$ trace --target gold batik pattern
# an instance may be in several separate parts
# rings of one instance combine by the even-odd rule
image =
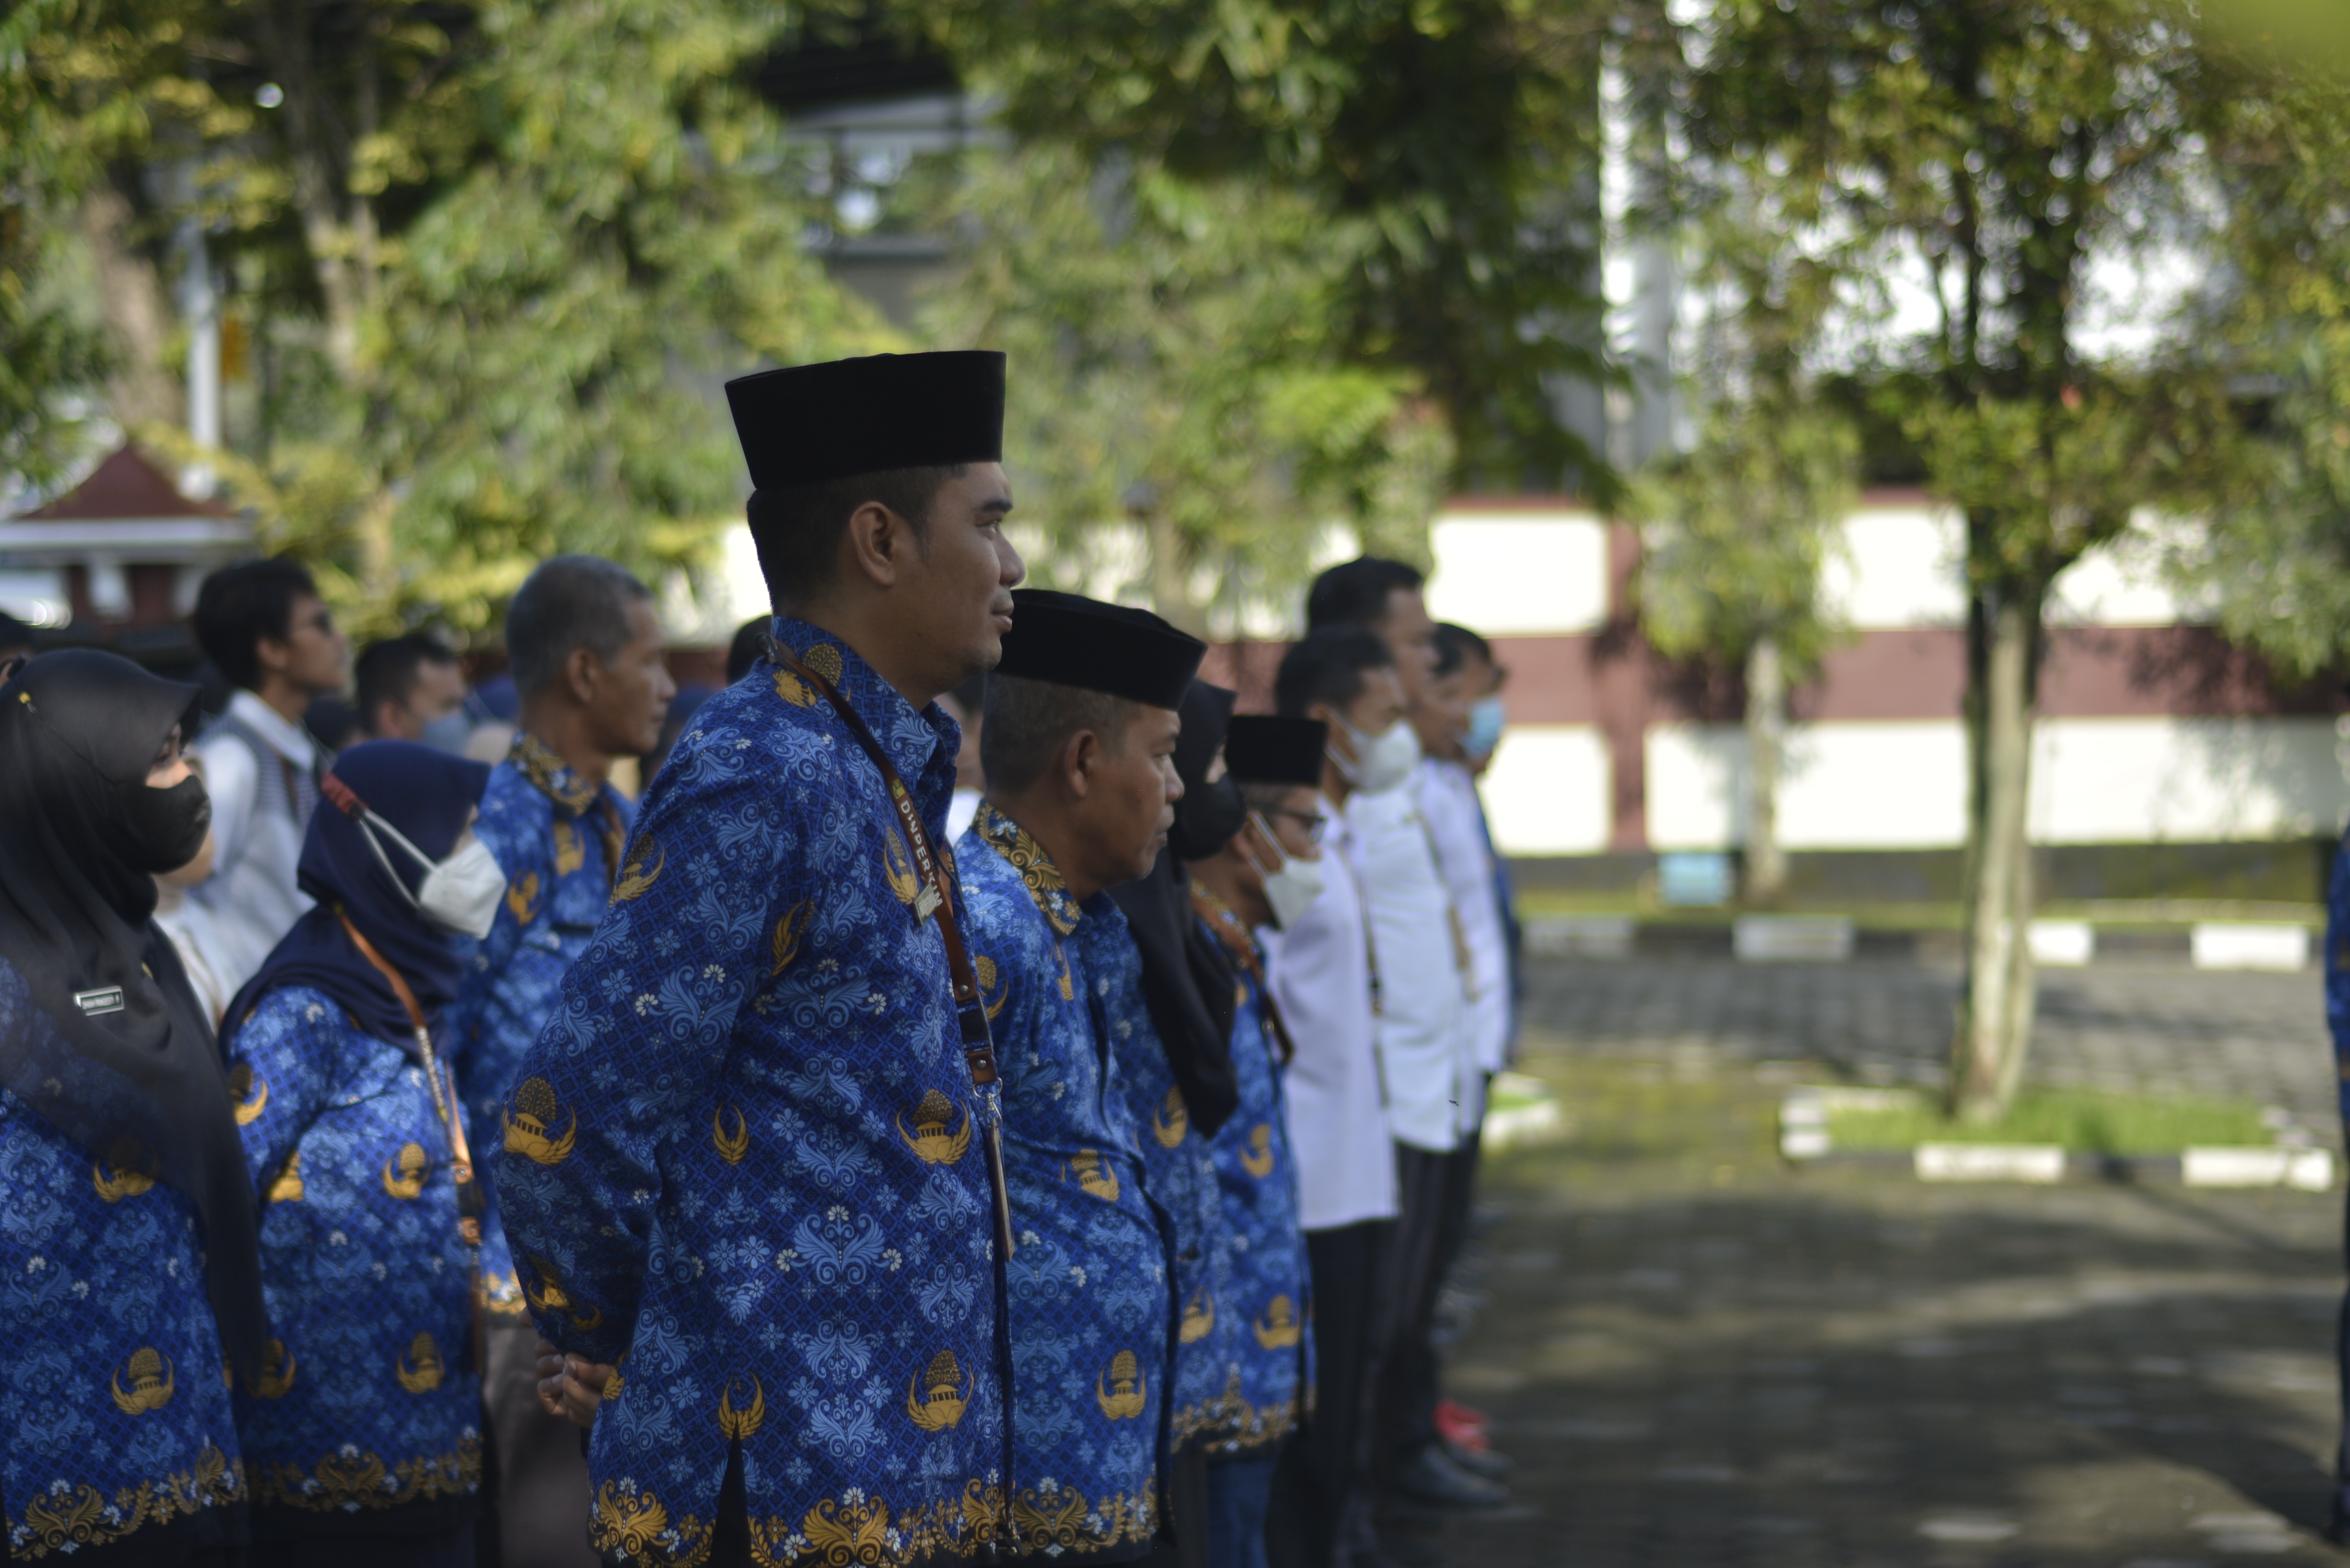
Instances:
[[[1090,1501],[1071,1489],[1047,1494],[1030,1488],[1018,1493],[1012,1502],[1012,1521],[1024,1552],[1106,1550],[1130,1542],[1148,1541],[1155,1532],[1155,1509],[1151,1498],[1120,1494]]]
[[[202,1508],[236,1502],[245,1494],[245,1476],[241,1461],[229,1459],[219,1449],[209,1444],[198,1453],[192,1469],[117,1490],[111,1501],[91,1485],[58,1482],[27,1500],[21,1515],[7,1518],[8,1557],[12,1560],[36,1561],[54,1553],[68,1562],[81,1550],[117,1542],[140,1529],[199,1511]]]
[[[299,1465],[283,1462],[264,1468],[255,1481],[256,1502],[315,1512],[385,1509],[439,1498],[466,1495],[479,1490],[482,1458],[479,1438],[467,1437],[451,1451],[390,1461],[371,1453],[348,1451],[324,1456],[307,1470]]]
[[[985,802],[981,805],[973,825],[1020,876],[1030,895],[1058,935],[1066,937],[1075,929],[1083,913],[1068,891],[1066,880],[1043,846],[1023,827]]]
[[[799,1516],[753,1516],[747,1520],[752,1561],[764,1568],[883,1568],[946,1556],[971,1558],[992,1540],[1005,1513],[1003,1490],[967,1480],[962,1496],[895,1513],[882,1496],[853,1489],[837,1499],[824,1499]],[[655,1494],[608,1480],[598,1491],[591,1523],[591,1544],[630,1563],[660,1564],[664,1568],[695,1568],[710,1557],[714,1524],[690,1513],[674,1521]]]
[[[1235,1373],[1217,1405],[1224,1418],[1225,1429],[1208,1440],[1209,1452],[1222,1456],[1239,1456],[1275,1445],[1299,1426],[1303,1413],[1299,1397],[1263,1406],[1253,1405],[1243,1394],[1240,1377]]]

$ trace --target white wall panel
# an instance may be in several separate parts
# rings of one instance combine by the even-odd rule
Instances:
[[[2032,821],[2035,840],[2046,843],[2209,842],[2330,835],[2339,829],[2350,802],[2335,722],[2322,718],[2145,718],[2043,720],[2036,733]]]
[[[1612,792],[1610,761],[1605,739],[1595,726],[1526,726],[1507,729],[1492,763],[1481,784],[1496,845],[1504,854],[1526,856],[1596,854],[1608,846]]]
[[[1437,619],[1462,624],[1487,636],[1562,634],[1591,631],[1605,622],[1607,610],[1607,529],[1592,514],[1513,513],[1505,515],[1449,514],[1439,516],[1430,530],[1435,566],[1428,591],[1429,607]]]
[[[1960,519],[1954,511],[1923,504],[1857,509],[1845,522],[1843,552],[1830,554],[1822,587],[1826,600],[1856,627],[1866,628],[1964,625],[1965,607],[1961,571],[1963,541]]]
[[[1789,849],[1945,847],[1961,843],[1964,832],[1964,742],[1960,724],[1947,721],[1835,723],[1804,726],[1790,732],[1779,805],[1781,841]],[[1671,725],[1649,731],[1646,752],[1649,838],[1657,849],[1730,847],[1743,843],[1746,829],[1748,755],[1743,729],[1731,725]]]

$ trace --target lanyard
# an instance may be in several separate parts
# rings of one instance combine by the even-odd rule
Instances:
[[[339,909],[337,915],[345,931],[361,954],[390,985],[411,1022],[436,1112],[447,1134],[452,1158],[452,1172],[459,1201],[459,1231],[466,1246],[478,1249],[481,1244],[484,1199],[475,1177],[452,1079],[445,1085],[421,1008],[406,979],[380,954]]]
[[[945,949],[962,1045],[973,1085],[982,1087],[995,1085],[998,1076],[985,1002],[959,927],[954,902],[941,859],[903,782],[865,722],[827,680],[779,642],[773,650],[777,660],[824,696],[882,777],[924,884],[913,905],[917,920],[935,915]],[[996,1241],[1005,1260],[1014,1252],[1010,1211],[998,1126],[987,1127],[986,1157],[993,1195]]]
[[[1295,1046],[1269,986],[1253,939],[1241,925],[1235,914],[1219,896],[1194,882],[1192,888],[1193,909],[1208,922],[1211,931],[1243,966],[1256,987],[1265,1022],[1279,1046],[1282,1064],[1287,1065],[1295,1057]]]

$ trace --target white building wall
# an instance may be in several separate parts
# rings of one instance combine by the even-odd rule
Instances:
[[[1426,594],[1434,618],[1467,626],[1485,636],[1574,634],[1596,630],[1607,619],[1607,527],[1595,514],[1561,511],[1557,513],[1446,514],[1430,527],[1435,565]]]
[[[1607,743],[1596,727],[1575,725],[1524,725],[1508,729],[1481,786],[1497,847],[1507,856],[1556,856],[1595,854],[1608,848],[1612,804],[1612,776]]]
[[[2031,830],[2035,844],[2082,844],[2239,841],[2331,835],[2350,816],[2350,739],[2329,719],[2045,719],[2036,730]],[[1963,729],[1956,721],[1822,723],[1791,729],[1780,803],[1781,843],[1799,850],[1950,848],[1965,842],[1966,757]],[[1743,844],[1747,829],[1748,751],[1739,726],[1684,724],[1652,728],[1646,745],[1648,836],[1659,850],[1727,848]]]

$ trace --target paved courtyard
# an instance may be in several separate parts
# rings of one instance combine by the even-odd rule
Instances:
[[[1772,1114],[1785,1082],[1830,1075],[1913,1079],[1939,1059],[1951,973],[1884,963],[1762,971],[1721,962],[1547,965],[1537,977],[1536,1032],[1525,1065],[1557,1085],[1571,1114],[1565,1141],[1495,1160],[1465,1286],[1474,1315],[1453,1354],[1451,1391],[1492,1415],[1497,1443],[1519,1460],[1514,1509],[1436,1535],[1455,1563],[1487,1565],[2029,1564],[2174,1568],[2233,1562],[2350,1563],[2320,1541],[2334,1428],[2334,1321],[2342,1289],[2340,1194],[2191,1192],[2173,1187],[1931,1187],[1850,1169],[1791,1171],[1774,1155]],[[2330,1116],[2332,1086],[2314,979],[2093,969],[2051,978],[2039,1061],[2050,1076],[2246,1094]]]

